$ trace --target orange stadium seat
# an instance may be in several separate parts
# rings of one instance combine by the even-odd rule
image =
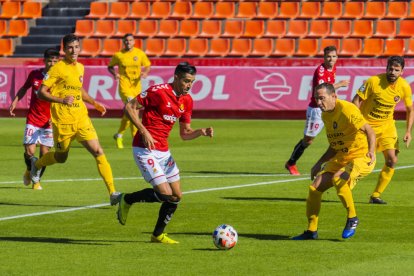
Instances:
[[[295,39],[285,38],[281,38],[283,39],[276,39],[274,49],[270,55],[273,56],[286,56],[288,57],[293,55],[295,51]]]
[[[265,24],[263,20],[249,20],[245,22],[245,29],[243,33],[243,37],[257,38],[262,36],[264,33],[264,28]]]
[[[116,29],[115,26],[115,21],[113,20],[96,20],[95,23],[95,31],[94,36],[97,37],[110,37],[114,34]]]
[[[405,53],[406,56],[414,56],[414,41],[413,39],[409,39],[408,42],[408,46]]]
[[[134,20],[117,20],[117,28],[115,34],[113,35],[117,37],[121,37],[124,36],[126,34],[134,34],[137,32],[137,28],[136,21]]]
[[[185,19],[190,18],[193,12],[192,8],[192,4],[191,2],[183,1],[177,1],[172,9],[172,13],[170,14],[170,18],[177,19]]]
[[[201,30],[199,34],[200,37],[209,37],[213,38],[214,37],[218,37],[221,35],[222,25],[222,21],[220,20],[205,20],[201,22],[202,26],[201,25]]]
[[[179,26],[178,20],[171,19],[169,20],[161,20],[159,23],[159,28],[158,32],[156,36],[161,37],[172,37],[176,36],[178,32]]]
[[[206,56],[218,56],[222,57],[227,56],[230,50],[230,39],[224,38],[220,38],[216,39],[212,39],[210,45],[209,51],[206,54]]]
[[[238,38],[234,38],[233,40],[232,38],[232,44],[230,52],[229,51],[228,56],[240,56],[245,57],[250,55],[252,46],[252,42],[251,39]]]
[[[0,18],[8,18],[10,19],[19,17],[19,16],[21,13],[21,3],[19,2],[4,2],[1,6],[1,11]]]
[[[388,10],[385,16],[385,18],[390,19],[403,19],[408,16],[408,9],[409,7],[407,2],[389,2],[388,5]]]
[[[239,37],[243,34],[244,28],[244,22],[246,21],[240,20],[226,20],[224,23],[224,30],[222,34],[220,35],[223,37],[231,37],[235,38]]]
[[[400,23],[399,27],[399,31],[397,35],[397,37],[410,37],[410,38],[414,37],[414,20],[400,20],[399,23]]]
[[[13,47],[13,39],[4,38],[0,38],[0,56],[9,56],[13,55],[14,50]]]
[[[135,34],[136,36],[141,37],[149,38],[155,36],[158,32],[158,20],[154,20],[150,19],[146,20],[145,19],[143,20],[139,20],[138,25],[138,29],[136,33]]]
[[[7,25],[8,21],[6,20],[0,20],[0,37],[5,35],[7,33],[8,23]]]
[[[366,2],[366,8],[364,16],[364,18],[371,19],[380,19],[384,17],[386,13],[386,2]]]
[[[396,36],[396,21],[394,20],[378,20],[376,23],[376,28],[375,32],[373,36],[376,37],[392,38]]]
[[[180,23],[180,29],[178,35],[178,36],[183,37],[197,37],[200,31],[200,21],[196,20],[182,20]]]
[[[233,2],[216,2],[215,7],[215,11],[213,14],[212,18],[218,19],[222,19],[233,18],[235,15],[235,3]]]
[[[150,16],[151,18],[164,19],[169,17],[171,13],[171,2],[154,2],[150,5],[152,6],[152,11],[150,14]]]
[[[259,2],[258,5],[256,18],[269,19],[273,19],[277,17],[278,13],[278,6],[277,2]]]
[[[407,18],[413,19],[414,17],[414,1],[412,1],[408,4],[410,5],[409,10],[409,12]],[[407,50],[408,52],[408,47]]]
[[[345,5],[344,10],[344,14],[343,12],[342,18],[351,19],[358,19],[363,17],[364,13],[364,2],[345,2],[344,5]]]
[[[82,45],[81,50],[79,54],[81,56],[88,56],[93,57],[98,56],[101,50],[101,39],[95,38],[84,38],[86,39],[82,39],[81,43]]]
[[[265,57],[269,56],[272,52],[274,47],[274,39],[270,38],[260,38],[258,39],[253,39],[253,46],[250,56],[260,56]]]
[[[383,54],[384,48],[384,40],[382,39],[372,38],[370,39],[366,39],[365,38],[362,53],[361,51],[360,56],[380,56]]]
[[[278,18],[284,18],[291,19],[296,18],[299,14],[299,3],[297,2],[281,2],[280,5]]]
[[[265,32],[263,35],[263,37],[273,37],[280,38],[285,36],[286,32],[286,21],[284,20],[266,20],[266,25]]]
[[[198,19],[208,19],[213,16],[214,10],[214,3],[212,2],[195,2],[193,8],[193,13],[191,17],[191,18]]]
[[[16,37],[23,36],[27,36],[29,32],[29,25],[27,20],[10,20],[9,23],[9,28],[7,34],[7,36],[18,36]]]
[[[395,56],[395,55],[399,56],[403,56],[405,51],[405,40],[403,39],[386,39],[385,42],[385,47],[383,55],[386,56]]]
[[[146,43],[145,52],[148,56],[162,56],[164,53],[166,48],[164,39],[156,38],[148,38],[150,39],[146,39]]]
[[[361,53],[362,47],[362,40],[357,38],[348,38],[346,39],[342,39],[342,41],[340,49],[338,54],[340,55],[338,56],[356,57],[357,56]]]
[[[289,20],[289,25],[288,30],[285,36],[288,37],[295,37],[299,38],[304,37],[308,34],[308,27],[309,23],[308,20]]]
[[[342,16],[343,9],[343,5],[342,2],[324,2],[320,18],[325,18],[334,19],[338,18]]]
[[[75,35],[82,37],[87,37],[92,36],[94,35],[95,27],[95,20],[85,19],[83,20],[78,20],[76,21],[75,30]]]
[[[322,38],[328,36],[330,32],[330,21],[328,20],[312,20],[314,21],[310,21],[310,23],[309,32],[307,36],[310,37],[317,37]]]
[[[340,39],[321,39],[320,41],[320,45],[319,50],[317,54],[317,56],[324,56],[324,49],[329,46],[335,46],[338,52],[339,52],[340,46]]]
[[[104,39],[103,42],[102,50],[99,55],[104,56],[111,56],[118,52],[122,49],[123,45],[122,44],[122,40],[120,39]]]
[[[256,17],[257,13],[257,3],[255,2],[240,2],[239,5],[238,10],[235,16],[238,18],[245,18],[250,19]]]
[[[320,2],[303,2],[301,6],[301,11],[299,15],[298,14],[298,18],[305,19],[314,19],[319,17],[321,12],[321,6]]]
[[[150,7],[151,7],[149,2],[134,2],[132,3],[131,4],[131,12],[128,17],[128,18],[139,19],[144,19],[150,16],[150,11],[151,11]]]
[[[91,2],[90,6],[90,10],[89,14],[84,17],[89,18],[91,18],[102,19],[107,17],[109,13],[109,3],[107,2]]]
[[[167,40],[166,49],[166,50],[163,55],[164,56],[169,56],[180,57],[184,55],[186,51],[186,39],[180,38],[172,38]]]
[[[356,20],[354,21],[353,30],[350,36],[353,37],[360,37],[367,38],[372,36],[373,34],[373,21],[371,20]]]
[[[42,3],[40,2],[24,2],[23,5],[23,11],[19,16],[19,18],[38,18],[42,17]]]
[[[347,37],[351,34],[351,25],[352,21],[350,20],[333,20],[332,23],[331,28],[331,32],[329,36],[332,37],[346,38]]]
[[[297,40],[297,50],[296,50],[294,55],[297,56],[301,56],[312,57],[316,55],[318,51],[318,39],[314,39],[310,38],[311,39],[301,39]]]
[[[126,2],[112,2],[110,6],[110,11],[107,17],[107,18],[116,19],[122,19],[127,18],[130,12],[130,4]]]
[[[185,54],[187,56],[194,56],[201,57],[205,56],[208,51],[208,39],[202,38],[190,38],[188,41],[188,48]]]

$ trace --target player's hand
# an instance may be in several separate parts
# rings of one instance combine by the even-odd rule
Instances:
[[[15,117],[14,108],[15,110],[16,104],[14,101],[10,106],[9,109],[10,115],[14,117]]]
[[[406,145],[406,148],[408,148],[412,139],[411,133],[407,132],[404,137],[403,140]]]
[[[345,87],[349,86],[350,82],[350,80],[343,80],[339,82],[340,87]]]
[[[105,106],[100,103],[96,101],[95,100],[94,105],[95,109],[101,113],[101,116],[104,116],[106,112],[106,110]]]
[[[207,136],[211,138],[214,136],[214,131],[212,127],[207,127],[209,128],[205,128],[201,129],[202,133],[203,136]]]
[[[70,95],[66,96],[64,99],[63,97],[63,101],[62,103],[67,105],[71,105],[72,104],[74,100],[74,96]]]
[[[147,149],[151,150],[155,149],[155,142],[151,134],[145,129],[146,130],[140,131],[140,132],[142,136],[143,142]]]
[[[368,164],[369,166],[375,163],[376,159],[376,156],[374,152],[369,152],[365,155],[370,158],[370,162]]]
[[[148,77],[148,73],[146,72],[142,72],[140,77],[143,79],[147,78]]]

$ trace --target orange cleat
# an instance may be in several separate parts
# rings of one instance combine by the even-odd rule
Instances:
[[[294,165],[290,165],[287,163],[286,162],[285,167],[289,172],[292,175],[300,175],[300,174],[295,164]]]

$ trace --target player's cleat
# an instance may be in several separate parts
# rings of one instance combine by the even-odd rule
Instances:
[[[179,242],[172,239],[168,237],[166,233],[162,233],[161,235],[157,236],[152,235],[151,238],[151,242],[157,243],[172,244],[178,244]]]
[[[295,164],[293,165],[289,165],[288,162],[286,162],[285,167],[289,172],[292,175],[300,175],[300,174]]]
[[[117,148],[119,149],[123,149],[124,147],[123,142],[123,138],[118,136],[118,134],[116,134],[112,137],[115,139]]]
[[[372,197],[371,195],[369,202],[369,203],[374,204],[387,204],[387,202],[386,202],[379,197]]]
[[[292,238],[292,240],[313,240],[318,239],[318,235],[317,231],[313,231],[307,230],[303,232],[305,233],[299,235]]]
[[[119,192],[113,192],[110,196],[110,204],[113,206],[119,203],[119,202],[121,198],[121,193]]]
[[[31,170],[30,174],[31,180],[33,184],[41,182],[40,181],[41,169],[37,169],[37,166],[36,168],[35,164],[38,159],[38,158],[34,156],[30,158],[31,162]]]
[[[41,185],[40,186],[40,182],[32,184],[32,189],[35,190],[42,190],[43,189]]]
[[[357,217],[352,217],[354,218],[348,218],[344,229],[342,233],[342,238],[346,239],[351,237],[355,234],[357,225],[359,224],[359,221]]]
[[[30,185],[31,182],[30,171],[26,170],[23,176],[23,184],[26,186]]]
[[[120,197],[117,214],[117,217],[120,224],[125,225],[126,223],[127,218],[129,210],[131,206],[130,204],[126,203],[124,198],[125,196],[125,194],[121,194]]]

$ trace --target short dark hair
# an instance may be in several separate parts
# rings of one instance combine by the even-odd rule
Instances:
[[[330,95],[334,93],[335,93],[335,89],[333,85],[329,83],[322,83],[318,85],[315,88],[314,93],[318,90],[324,88],[325,88],[328,94]]]
[[[44,54],[44,58],[46,59],[52,57],[59,57],[60,55],[59,50],[55,48],[49,48],[45,50]]]
[[[198,72],[197,71],[195,67],[196,66],[191,65],[187,62],[181,62],[176,66],[174,74],[177,75],[181,76],[183,74],[187,73],[193,75],[194,75]]]
[[[123,40],[130,36],[134,37],[135,36],[131,33],[127,33],[123,36]]]
[[[392,56],[388,58],[387,64],[387,68],[393,65],[400,65],[404,70],[405,63],[404,58],[400,56]]]
[[[334,51],[337,52],[337,48],[336,47],[332,45],[333,46],[329,46],[325,47],[323,51],[324,51],[324,55],[326,55],[330,52]]]
[[[62,40],[63,42],[63,47],[64,49],[67,45],[67,44],[71,43],[75,41],[80,41],[79,37],[72,33],[71,34],[65,35]]]

